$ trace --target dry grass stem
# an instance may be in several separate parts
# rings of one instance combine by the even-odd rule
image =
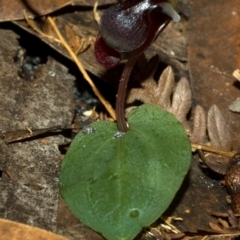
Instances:
[[[228,157],[232,157],[237,153],[235,152],[230,152],[222,151],[213,147],[201,144],[199,144],[191,143],[192,149],[194,151],[198,150],[202,150],[207,152],[216,154]]]
[[[34,20],[28,18],[25,11],[23,11],[23,13],[25,20],[30,27],[42,37],[45,38],[47,38],[53,41],[60,43],[60,40],[57,39],[53,36],[46,34],[39,29],[34,21]]]
[[[92,89],[95,94],[99,99],[109,113],[111,117],[115,120],[116,120],[116,115],[114,110],[108,101],[106,100],[105,99],[96,87],[95,85],[84,68],[80,61],[77,57],[75,53],[73,52],[71,48],[64,39],[57,27],[54,21],[51,17],[47,17],[47,20],[50,24],[54,30],[59,39],[61,43],[65,48],[68,52],[69,54],[75,62],[82,74],[86,81],[88,82]]]

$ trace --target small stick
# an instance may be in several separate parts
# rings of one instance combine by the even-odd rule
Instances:
[[[86,71],[80,61],[70,47],[66,42],[62,36],[56,25],[54,21],[51,17],[47,17],[47,21],[49,22],[62,44],[68,52],[69,54],[73,59],[86,80],[88,82],[92,89],[95,94],[99,99],[109,113],[111,117],[115,120],[116,120],[116,115],[112,107],[108,101],[106,101],[102,95],[96,87]]]
[[[200,150],[209,152],[221,155],[223,156],[232,157],[237,153],[235,152],[230,152],[222,151],[218,149],[214,148],[213,147],[200,144],[197,144],[191,143],[192,149]]]
[[[136,61],[136,57],[132,59],[128,60],[125,66],[121,76],[120,82],[118,88],[116,103],[116,109],[117,123],[119,131],[124,132],[126,132],[128,129],[127,124],[125,120],[125,106],[124,108],[125,103],[127,88],[128,83],[134,66]]]
[[[12,181],[17,182],[17,180],[9,170],[5,170],[5,172]]]

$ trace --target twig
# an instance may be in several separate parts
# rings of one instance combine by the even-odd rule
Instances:
[[[56,25],[54,21],[51,17],[47,17],[47,21],[49,22],[62,44],[68,52],[69,54],[75,62],[82,74],[86,81],[88,82],[92,89],[95,94],[99,99],[109,113],[111,117],[115,120],[116,120],[116,115],[112,107],[108,101],[104,99],[104,98],[97,88],[96,87],[86,71],[80,61],[70,47],[66,42],[62,36]]]
[[[117,123],[119,131],[124,132],[126,132],[128,128],[125,119],[125,106],[124,108],[125,103],[127,87],[130,76],[132,72],[132,70],[136,61],[136,57],[132,59],[127,61],[127,62],[122,73],[120,81],[118,88],[116,103],[116,107]]]
[[[201,150],[213,153],[224,156],[228,157],[232,157],[237,153],[235,152],[230,152],[222,151],[218,149],[214,148],[213,147],[200,144],[197,144],[191,143],[192,149],[197,150]]]
[[[5,171],[5,172],[12,181],[17,182],[17,180],[11,172],[12,171],[6,170]]]

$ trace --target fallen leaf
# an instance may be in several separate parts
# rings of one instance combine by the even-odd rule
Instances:
[[[230,151],[232,147],[231,138],[230,132],[229,132],[227,124],[219,108],[215,105],[214,105],[209,109],[208,116],[207,124],[208,126],[208,135],[210,139],[211,145],[216,148],[219,149],[226,151]]]
[[[219,233],[224,233],[224,229],[217,224],[215,223],[210,222],[209,225],[212,230],[214,230],[214,232]]]
[[[35,227],[4,219],[0,219],[0,235],[2,239],[21,240],[25,239],[25,240],[29,239],[33,239],[33,235],[34,236],[34,240],[41,240],[45,239],[50,240],[68,240],[68,239],[62,236],[54,234],[54,233]]]
[[[81,46],[80,39],[74,32],[71,27],[67,24],[66,23],[64,27],[66,35],[66,36],[68,40],[69,44],[73,50],[75,54],[77,51]]]
[[[142,88],[134,88],[130,90],[127,99],[127,103],[133,103],[136,99],[144,103],[151,103],[156,104],[162,108],[174,114],[178,120],[182,123],[187,131],[191,130],[187,121],[186,117],[191,107],[192,101],[192,96],[190,86],[187,80],[183,77],[177,84],[175,88],[174,75],[172,68],[169,65],[162,73],[157,83],[153,78],[154,71],[152,71],[149,77],[142,82]]]
[[[190,128],[186,118],[189,111],[191,107],[192,103],[192,95],[189,83],[186,78],[183,78],[177,83],[176,88],[173,94],[171,107],[169,111],[175,115],[177,119],[181,122],[187,131],[190,131]]]
[[[232,147],[232,139],[226,122],[221,112],[217,106],[213,105],[210,109],[208,113],[207,125],[209,140],[210,138],[210,143],[212,147],[228,152],[231,151]],[[214,154],[209,153],[205,155],[205,164],[214,171],[224,175],[225,174],[227,169],[227,165],[229,161],[229,158],[222,156]]]
[[[32,18],[36,16],[42,16],[48,14],[71,4],[75,6],[79,5],[82,6],[94,6],[95,0],[41,0],[12,0],[8,1],[0,1],[0,7],[1,13],[0,22],[5,21],[10,21],[15,20],[24,19],[24,11],[26,12],[25,13],[28,18]],[[99,4],[105,3],[104,4],[114,3],[114,0],[99,0]]]
[[[198,104],[194,110],[193,119],[193,125],[192,130],[190,135],[190,139],[192,143],[196,143],[201,144],[206,143],[207,139],[207,123],[205,110],[199,105]]]
[[[156,94],[158,98],[156,103],[160,105],[162,107],[167,110],[169,110],[171,106],[171,95],[175,85],[174,79],[175,80],[173,71],[171,67],[170,66],[166,68],[161,75],[158,82],[158,88],[153,90],[157,92]],[[152,80],[153,82],[153,77]]]
[[[160,77],[158,83],[154,80],[153,75],[155,71],[157,66],[155,64],[155,69],[151,69],[151,73],[148,77],[147,79],[142,82],[142,88],[135,88],[131,89],[128,95],[127,99],[127,103],[132,103],[136,100],[142,101],[144,103],[154,103],[167,110],[169,110],[169,109],[171,105],[171,101],[170,97],[172,93],[174,86],[174,75],[173,71],[171,67],[167,67],[163,72]],[[149,63],[152,63],[151,59]]]

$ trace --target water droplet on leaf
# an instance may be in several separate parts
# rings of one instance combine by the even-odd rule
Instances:
[[[119,131],[115,133],[113,137],[114,139],[117,138],[121,138],[125,133],[126,132],[121,132]]]
[[[88,127],[84,127],[82,130],[82,133],[87,135],[88,134],[96,132],[94,131],[96,130],[92,127],[90,126],[86,126]]]

